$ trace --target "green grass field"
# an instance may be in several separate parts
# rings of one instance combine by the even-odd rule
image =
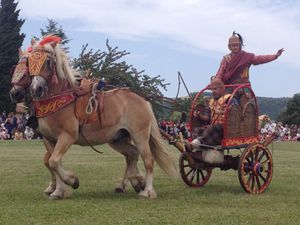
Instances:
[[[291,225],[300,223],[300,143],[274,143],[273,159],[274,163],[274,173],[272,183],[264,194],[256,195],[250,195],[244,192],[238,181],[237,171],[230,170],[225,172],[215,168],[209,181],[203,188],[193,189],[186,186],[181,179],[169,178],[157,165],[155,171],[154,186],[159,198],[152,200],[140,199],[130,186],[126,194],[114,194],[114,188],[123,175],[125,163],[123,156],[112,150],[106,145],[97,147],[105,153],[101,155],[96,153],[87,147],[73,146],[65,156],[63,162],[65,168],[74,171],[80,180],[80,186],[69,199],[58,201],[51,201],[42,193],[48,184],[50,177],[47,170],[43,165],[44,148],[41,141],[0,141],[0,171],[1,175],[0,196],[0,224],[43,224],[48,225],[61,224],[84,225],[101,224],[106,225],[111,224],[115,225],[122,224],[151,224],[155,225],[164,224],[195,224],[199,225],[204,224],[286,224]],[[177,165],[179,154],[177,150],[169,146]]]

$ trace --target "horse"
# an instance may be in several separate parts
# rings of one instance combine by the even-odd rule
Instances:
[[[29,75],[28,66],[28,62],[27,60],[30,53],[27,51],[22,51],[22,49],[19,49],[19,60],[17,64],[17,65],[12,68],[11,85],[12,86],[10,92],[9,91],[10,97],[12,102],[21,102],[24,98],[27,91],[30,86],[31,82],[31,76]]]
[[[65,170],[62,165],[62,158],[72,144],[85,145],[97,145],[107,143],[114,149],[124,155],[126,159],[126,167],[124,177],[115,190],[119,192],[124,192],[129,181],[139,196],[147,198],[156,198],[157,195],[153,187],[153,178],[154,160],[169,176],[178,177],[177,170],[169,152],[167,151],[159,131],[156,119],[152,110],[150,103],[140,96],[127,89],[117,89],[96,94],[99,100],[97,122],[82,124],[75,112],[78,99],[74,91],[76,88],[75,73],[71,68],[66,54],[59,44],[60,38],[49,36],[32,43],[32,51],[28,59],[29,67],[29,72],[32,77],[30,91],[34,99],[38,120],[38,128],[43,136],[43,141],[47,151],[44,161],[53,178],[45,191],[51,199],[62,199],[67,197],[67,184],[76,190],[79,186],[79,180],[73,172]],[[145,178],[136,165],[140,154],[143,161],[146,173]]]

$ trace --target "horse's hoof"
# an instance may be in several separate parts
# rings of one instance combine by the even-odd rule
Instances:
[[[125,193],[125,190],[119,187],[115,188],[115,193]]]
[[[72,187],[73,189],[77,189],[79,186],[79,180],[76,176],[74,179],[75,179],[73,184]]]
[[[133,186],[134,189],[136,193],[139,193],[144,190],[145,186],[145,183],[143,182],[138,182],[137,184]]]
[[[50,186],[44,190],[44,194],[48,196],[52,194],[55,190],[55,187],[52,187]]]
[[[62,196],[54,195],[49,195],[49,199],[52,200],[59,200],[63,199]]]
[[[141,192],[140,191],[139,196],[144,198],[153,199],[157,198],[157,195],[155,191],[153,190],[145,190]]]

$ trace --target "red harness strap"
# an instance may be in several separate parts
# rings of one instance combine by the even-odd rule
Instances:
[[[34,100],[33,102],[35,109],[35,114],[37,118],[44,117],[50,115],[72,103],[76,98],[74,95],[73,91],[69,91],[62,94],[45,99],[39,100]]]

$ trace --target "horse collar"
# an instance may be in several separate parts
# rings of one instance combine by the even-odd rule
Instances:
[[[36,117],[40,118],[41,117],[45,117],[65,107],[71,103],[76,99],[76,97],[73,92],[74,91],[67,91],[69,92],[65,92],[59,95],[54,96],[46,99],[38,100],[34,100],[33,102],[35,107],[35,111]]]

